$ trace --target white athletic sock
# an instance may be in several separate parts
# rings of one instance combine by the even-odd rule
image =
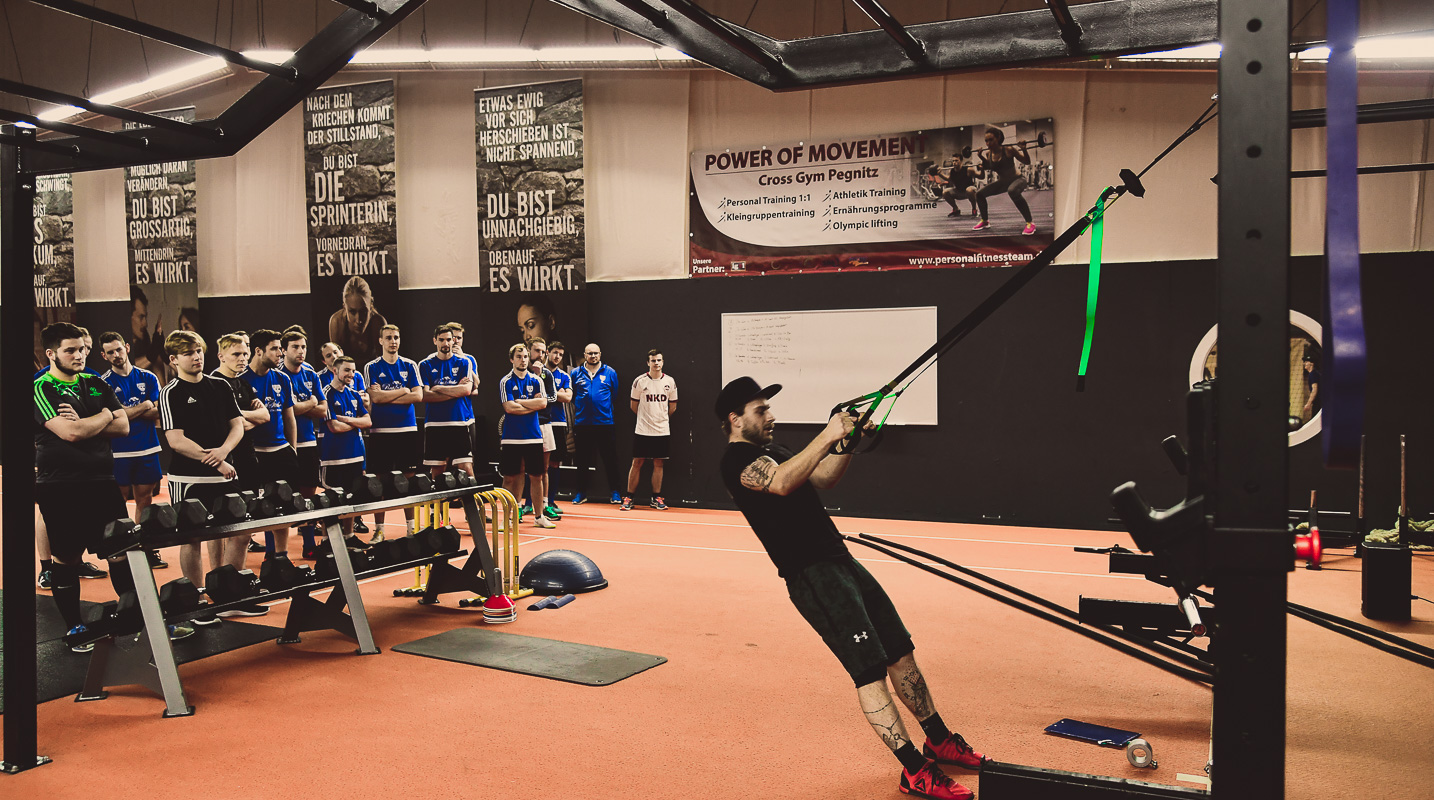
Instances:
[[[415,520],[406,520],[406,534],[412,536],[415,532]]]

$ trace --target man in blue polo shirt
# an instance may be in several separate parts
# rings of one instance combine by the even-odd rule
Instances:
[[[300,480],[297,452],[297,422],[294,412],[294,397],[291,379],[280,367],[283,361],[282,335],[277,331],[262,329],[250,333],[252,352],[248,371],[241,376],[252,388],[256,396],[270,412],[270,420],[253,428],[250,433],[258,464],[261,484],[282,480],[297,488]],[[275,552],[287,553],[289,529],[285,527],[274,529]]]
[[[320,482],[320,462],[316,426],[325,424],[329,414],[323,392],[325,385],[321,383],[318,373],[307,362],[307,337],[302,327],[295,325],[285,330],[280,340],[283,353],[282,369],[289,378],[293,389],[296,426],[297,489],[309,496],[316,495]],[[314,557],[315,540],[320,531],[316,522],[298,527],[304,541],[305,557]]]
[[[596,343],[590,343],[584,348],[583,363],[571,370],[576,436],[578,476],[577,492],[573,500],[574,505],[587,502],[587,485],[595,466],[595,456],[600,456],[609,486],[610,502],[616,504],[621,502],[620,476],[617,469],[616,440],[613,413],[613,398],[618,389],[618,378],[615,370],[601,362],[601,349]]]
[[[449,465],[464,469],[469,475],[473,474],[473,460],[469,427],[474,420],[470,393],[475,380],[469,359],[454,353],[455,337],[450,325],[444,322],[435,329],[433,341],[437,351],[419,363],[419,374],[425,405],[424,450],[423,464],[431,468],[435,477]]]
[[[364,366],[363,373],[367,378],[372,405],[372,424],[366,454],[369,470],[376,475],[397,470],[412,477],[422,461],[422,440],[417,427],[415,404],[422,402],[423,391],[419,381],[417,363],[399,355],[401,332],[398,326],[390,323],[380,329],[381,355]],[[376,512],[372,543],[383,541],[385,512]],[[403,509],[408,536],[415,532],[413,507]]]
[[[548,402],[543,382],[540,377],[528,372],[529,354],[527,347],[520,343],[508,349],[512,369],[500,382],[501,402],[503,414],[500,430],[500,446],[499,469],[506,490],[516,497],[522,496],[524,473],[530,478],[534,507],[543,510],[546,506],[543,494],[544,459],[543,440],[539,412],[547,408]],[[533,515],[537,527],[554,529],[555,523],[542,512]]]
[[[151,504],[163,474],[159,456],[161,449],[155,423],[159,416],[159,379],[153,372],[134,366],[130,360],[130,347],[121,334],[112,331],[101,334],[99,341],[103,357],[112,367],[100,377],[114,390],[130,421],[130,435],[111,441],[115,478],[125,499],[134,501],[134,520],[138,520],[143,509]],[[149,550],[148,555],[152,567],[162,564],[157,551]]]
[[[347,356],[335,357],[331,368],[334,376],[329,386],[325,389],[326,407],[328,411],[327,432],[322,445],[321,460],[324,482],[327,486],[344,491],[365,471],[365,448],[361,431],[372,426],[371,418],[354,386],[355,361]],[[340,520],[346,543],[357,544],[350,541],[353,533],[353,518]]]

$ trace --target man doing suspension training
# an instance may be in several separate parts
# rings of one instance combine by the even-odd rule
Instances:
[[[815,490],[834,487],[848,467],[851,455],[828,454],[831,449],[855,430],[855,416],[837,413],[816,438],[797,454],[771,440],[775,422],[768,400],[782,389],[779,384],[762,388],[752,377],[741,377],[723,387],[714,409],[729,439],[719,468],[724,484],[786,582],[791,601],[837,657],[855,683],[860,706],[868,722],[903,764],[898,788],[904,793],[943,800],[968,800],[974,793],[945,775],[936,762],[977,770],[985,758],[943,723],[913,655],[914,645],[891,601],[878,583],[851,555]],[[913,746],[888,687],[888,677],[901,701],[916,717],[927,737],[921,752]]]

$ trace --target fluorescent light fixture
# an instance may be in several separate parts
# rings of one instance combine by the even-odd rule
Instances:
[[[228,63],[223,58],[214,57],[200,60],[188,65],[156,75],[144,81],[97,94],[89,98],[96,103],[114,105],[149,94],[154,94],[227,69]],[[72,106],[59,106],[45,111],[36,116],[42,119],[51,121],[67,119],[82,114],[85,110]]]
[[[357,65],[396,64],[534,64],[549,62],[610,63],[690,60],[687,56],[671,48],[656,48],[641,46],[575,46],[538,49],[509,47],[442,48],[429,50],[410,48],[381,48],[365,50],[356,54],[350,63]]]
[[[283,64],[290,60],[296,52],[291,50],[267,49],[243,50],[242,55],[255,60],[276,64]]]
[[[617,47],[557,47],[538,50],[535,55],[538,61],[549,62],[620,62],[653,61],[657,58],[655,48],[638,46]]]
[[[657,48],[656,54],[659,61],[689,61],[693,60],[690,56],[672,47],[664,46]]]
[[[1221,46],[1218,42],[1205,44],[1172,50],[1130,55],[1120,57],[1121,60],[1215,60],[1220,58]]]
[[[1434,59],[1434,36],[1390,36],[1386,37],[1372,37],[1360,40],[1356,43],[1355,54],[1358,59],[1369,60],[1391,60]],[[1326,45],[1306,49],[1298,54],[1299,60],[1316,61],[1325,61],[1329,59],[1330,49]]]

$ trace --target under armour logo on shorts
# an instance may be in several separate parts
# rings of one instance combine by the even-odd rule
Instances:
[[[868,633],[864,631],[864,632],[854,635],[853,638],[855,642],[859,643],[859,642],[868,638]]]

